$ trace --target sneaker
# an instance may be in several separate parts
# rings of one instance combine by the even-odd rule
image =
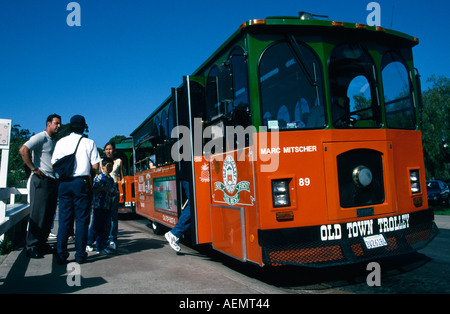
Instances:
[[[104,255],[112,254],[110,253],[112,252],[108,249],[106,248],[100,251],[97,251],[97,254]]]
[[[94,250],[93,246],[91,245],[86,245],[86,252],[93,252]]]
[[[174,235],[169,231],[170,232],[165,233],[165,237],[167,241],[168,241],[171,247],[177,252],[179,252],[181,248],[180,247],[178,244],[179,238]]]
[[[114,250],[116,250],[116,243],[112,241],[109,243],[109,249]]]
[[[56,239],[57,237],[57,235],[53,233],[49,233],[48,239]]]

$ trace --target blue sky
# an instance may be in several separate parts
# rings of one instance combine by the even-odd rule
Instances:
[[[89,135],[101,148],[114,135],[128,135],[169,95],[171,87],[179,86],[183,76],[191,74],[224,41],[246,20],[277,15],[297,15],[297,11],[306,11],[329,16],[331,20],[365,23],[369,12],[365,9],[370,1],[352,0],[321,0],[311,1],[301,0],[167,0],[163,1],[143,0],[76,0],[81,9],[81,27],[69,27],[65,21],[70,12],[65,9],[70,0],[0,0],[0,118],[12,119],[13,123],[36,133],[44,129],[47,115],[55,112],[61,115],[64,123],[68,123],[73,114],[85,115],[89,128]],[[381,26],[394,29],[420,38],[420,45],[414,48],[415,65],[420,71],[425,90],[427,86],[425,81],[433,74],[450,77],[450,39],[448,21],[450,14],[450,0],[380,0],[381,14]]]

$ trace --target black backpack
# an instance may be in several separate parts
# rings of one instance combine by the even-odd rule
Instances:
[[[53,165],[53,169],[55,172],[56,178],[63,181],[68,179],[72,177],[73,172],[75,165],[76,156],[75,155],[79,144],[83,136],[81,136],[76,147],[74,152],[71,154],[67,155],[56,161]]]

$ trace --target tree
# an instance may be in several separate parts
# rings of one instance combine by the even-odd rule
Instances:
[[[126,136],[122,135],[117,135],[113,137],[108,141],[110,142],[114,142],[112,143],[118,144],[122,142],[122,140],[126,139]]]
[[[57,141],[62,138],[69,135],[70,133],[70,128],[69,124],[61,124],[60,128],[57,134],[56,135],[55,140]]]
[[[21,129],[20,130],[21,126],[17,124],[12,126],[11,133],[11,138],[9,155],[8,170],[7,186],[12,187],[19,187],[21,188],[26,187],[26,182],[29,175],[30,174],[22,159],[20,155],[19,150],[22,146],[33,134],[27,129]]]
[[[423,146],[425,165],[427,178],[435,178],[446,179],[450,178],[450,173],[447,164],[450,160],[450,152],[448,146],[450,138],[450,79],[442,76],[433,76],[426,80],[431,83],[431,87],[423,93],[423,100],[424,106],[422,120],[423,118],[422,131]]]

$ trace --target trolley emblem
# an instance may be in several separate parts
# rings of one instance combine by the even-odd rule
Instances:
[[[229,155],[225,158],[222,169],[222,174],[223,182],[218,181],[214,183],[215,191],[219,190],[223,192],[223,197],[225,202],[229,205],[236,205],[239,201],[239,192],[244,191],[250,192],[249,185],[251,184],[247,181],[237,182],[237,173],[236,164],[232,156]],[[234,192],[236,193],[233,195],[228,195],[233,193]]]

